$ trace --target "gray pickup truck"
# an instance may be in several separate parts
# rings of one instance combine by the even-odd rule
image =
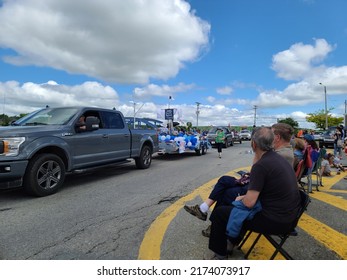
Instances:
[[[29,193],[36,196],[45,196],[55,193],[63,184],[67,173],[79,172],[105,165],[126,162],[129,158],[134,158],[137,168],[145,169],[150,167],[152,160],[152,154],[158,151],[158,138],[157,131],[153,129],[129,129],[120,111],[89,107],[68,107],[52,108],[48,107],[29,114],[6,127],[0,127],[0,189],[22,186]]]

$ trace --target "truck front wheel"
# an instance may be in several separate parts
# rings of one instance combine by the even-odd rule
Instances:
[[[52,154],[38,154],[31,159],[27,167],[26,173],[24,177],[23,185],[26,191],[30,194],[37,196],[45,196],[50,195],[56,192],[62,186],[65,179],[65,166],[61,158],[56,155]]]
[[[152,151],[150,147],[146,145],[144,146],[143,146],[139,157],[135,158],[135,163],[137,168],[142,169],[146,169],[150,167],[152,159]]]

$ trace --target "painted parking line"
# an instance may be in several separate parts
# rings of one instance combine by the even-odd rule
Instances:
[[[204,200],[207,198],[211,190],[211,187],[215,185],[219,178],[213,179],[199,187],[185,197],[183,197],[167,208],[155,219],[146,233],[140,247],[138,257],[139,260],[160,260],[161,246],[166,232],[170,224],[185,204],[199,196]],[[298,226],[322,244],[338,254],[343,259],[347,259],[347,253],[345,249],[347,246],[347,237],[324,224],[323,224],[306,214],[304,214]],[[259,245],[255,247],[248,259],[267,259],[272,255],[273,247],[264,239],[260,239]],[[313,193],[314,198],[325,202],[346,211],[346,200],[326,193],[321,189],[322,191]],[[329,191],[332,186],[342,178],[339,175],[332,178],[323,178],[324,189]],[[244,167],[229,172],[224,175],[237,176],[237,170],[249,170],[251,167]],[[242,250],[246,251],[251,243],[247,241]],[[279,253],[277,259],[284,259]],[[250,236],[250,241],[255,237]]]
[[[220,177],[212,179],[208,182],[197,188],[191,193],[184,197],[183,197],[167,208],[156,218],[149,228],[145,235],[140,247],[138,257],[139,260],[160,260],[161,246],[163,239],[168,227],[177,214],[183,207],[186,203],[190,201],[199,196],[204,200],[206,199],[211,191],[212,187],[216,184],[219,178]],[[236,176],[240,176],[234,172],[241,170],[249,170],[249,166],[244,168],[239,168],[235,171],[231,171],[224,175]]]
[[[344,260],[347,260],[347,236],[337,231],[315,219],[304,213],[300,221],[299,222],[298,226],[306,232],[312,237],[326,247],[333,251],[338,255]]]

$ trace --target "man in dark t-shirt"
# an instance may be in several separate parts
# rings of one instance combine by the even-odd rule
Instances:
[[[292,166],[277,153],[273,151],[268,151],[263,155],[259,161],[252,166],[249,188],[247,189],[259,192],[259,200],[262,206],[262,215],[267,218],[277,222],[282,222],[285,220],[294,220],[296,216],[300,201],[300,198],[297,187],[297,181]]]
[[[291,230],[294,221],[299,209],[300,203],[300,195],[298,190],[296,177],[292,166],[284,158],[273,151],[273,146],[274,134],[272,130],[265,127],[261,127],[256,130],[252,136],[251,145],[255,154],[247,193],[235,199],[241,201],[246,208],[251,209],[259,200],[261,205],[262,211],[256,213],[252,220],[245,220],[240,235],[236,238],[231,238],[226,235],[226,228],[229,218],[233,206],[220,206],[213,211],[210,219],[212,222],[210,239],[209,240],[209,248],[214,254],[211,258],[218,259],[227,259],[227,239],[236,246],[241,240],[245,233],[248,229],[256,231],[278,234],[284,233]]]

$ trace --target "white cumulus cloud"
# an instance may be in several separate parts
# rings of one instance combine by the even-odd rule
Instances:
[[[18,0],[14,1],[4,1],[0,9],[0,47],[13,49],[16,53],[3,58],[7,63],[18,65],[28,65],[45,66],[66,71],[73,74],[83,74],[106,81],[124,83],[146,83],[152,78],[165,80],[175,76],[185,64],[196,60],[208,49],[210,24],[196,16],[188,3],[182,0],[102,0],[98,1],[84,0],[47,0],[43,1],[33,0]]]
[[[273,56],[272,63],[272,69],[276,71],[278,76],[286,80],[299,80],[312,75],[312,71],[316,65],[324,59],[334,48],[333,46],[329,45],[325,39],[315,39],[315,45],[306,45],[302,43],[297,43],[293,45],[287,50],[278,53]]]

